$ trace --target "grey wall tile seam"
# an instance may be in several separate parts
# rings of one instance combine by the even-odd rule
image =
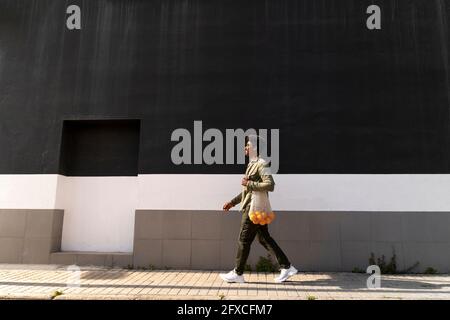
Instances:
[[[159,244],[160,248],[159,253],[159,263],[163,264],[164,263],[163,258],[164,260],[163,251],[164,245],[163,245],[165,240],[164,239],[160,239],[162,240],[159,240]],[[162,266],[163,265],[159,266],[162,267]]]
[[[0,236],[0,240],[3,239],[21,239],[25,240],[25,237],[15,236]]]
[[[193,250],[192,239],[193,233],[192,235],[193,225],[192,212],[189,212],[189,217],[190,221],[189,226],[190,224],[190,237],[191,241],[190,242],[190,248],[189,263],[189,267],[192,268],[192,264],[193,258],[192,260]]]
[[[343,255],[342,250],[343,252],[342,243],[342,226],[343,216],[344,215],[340,214],[338,216],[338,227],[339,231],[338,235],[339,239],[338,243],[339,249],[339,264],[340,270],[343,270]]]

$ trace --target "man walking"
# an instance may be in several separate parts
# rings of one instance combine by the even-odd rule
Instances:
[[[279,276],[275,278],[275,282],[283,282],[298,272],[291,264],[285,254],[270,235],[268,229],[268,225],[264,225],[254,224],[250,219],[248,213],[250,208],[251,196],[252,191],[260,191],[273,192],[275,184],[266,161],[259,157],[258,148],[258,141],[260,149],[263,143],[261,138],[254,136],[246,137],[245,155],[249,157],[249,161],[244,178],[242,180],[243,189],[241,193],[223,206],[223,210],[228,211],[237,204],[241,203],[242,217],[240,229],[238,248],[235,269],[226,274],[220,274],[221,278],[227,282],[245,282],[243,275],[247,259],[249,255],[251,245],[256,235],[263,247],[276,257],[281,269]]]

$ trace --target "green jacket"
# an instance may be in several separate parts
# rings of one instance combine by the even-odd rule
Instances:
[[[243,186],[242,192],[232,199],[231,203],[235,206],[241,202],[241,210],[244,211],[251,201],[251,191],[263,191],[270,192],[274,191],[275,183],[271,174],[268,164],[264,159],[259,158],[256,160],[250,161],[247,167],[245,175],[249,178],[249,182],[247,186]]]

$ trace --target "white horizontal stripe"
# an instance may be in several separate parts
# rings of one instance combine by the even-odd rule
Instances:
[[[271,193],[272,205],[278,210],[337,210],[360,211],[450,211],[450,175],[417,175],[413,174],[397,175],[369,175],[329,174],[325,175],[315,174],[298,174],[293,175],[274,175],[276,184],[275,192]],[[148,209],[212,210],[220,209],[223,203],[239,193],[241,175],[190,175],[151,174],[125,178],[130,181],[136,181],[136,188],[131,188],[128,192],[137,193],[137,209]],[[63,182],[70,178],[57,175],[0,175],[0,209],[66,209],[64,202],[88,201],[84,198],[80,200],[75,193],[65,191]],[[81,177],[76,181],[86,180],[91,182],[103,178],[104,183],[112,182],[115,178]],[[113,202],[128,201],[128,196],[117,194]]]
[[[58,175],[40,175],[0,175],[0,209],[55,209]]]
[[[450,211],[450,175],[371,175],[301,174],[283,175],[274,175],[276,185],[274,192],[270,194],[273,210],[350,211]],[[139,209],[165,209],[220,210],[224,202],[229,200],[240,192],[240,181],[243,175],[139,175]]]

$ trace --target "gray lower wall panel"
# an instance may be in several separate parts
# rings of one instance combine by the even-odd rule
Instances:
[[[388,263],[395,252],[398,270],[406,270],[418,262],[419,264],[412,272],[421,272],[430,267],[446,273],[450,272],[450,213],[446,212],[301,212],[286,211],[277,213],[277,218],[269,227],[272,236],[279,244],[295,266],[304,271],[351,271],[356,268],[365,270],[369,264],[369,258],[372,252],[377,257],[384,255]],[[234,266],[241,215],[237,210],[225,214],[221,211],[155,210],[136,210],[135,235],[133,263],[135,267],[165,267],[207,270],[228,270]],[[253,268],[261,255],[266,257],[267,253],[255,238],[248,262]]]
[[[50,262],[50,253],[60,250],[63,222],[64,210],[41,210],[35,209],[31,210],[9,209],[0,209],[0,263],[16,263],[39,264],[46,264]]]
[[[235,211],[225,214],[221,211],[155,210],[136,210],[134,246],[134,254],[122,255],[106,253],[100,257],[81,252],[75,254],[54,254],[60,251],[63,220],[63,210],[10,210],[0,209],[0,263],[29,263],[92,264],[121,266],[150,267],[209,270],[227,270],[233,268],[236,253],[241,214]],[[450,213],[446,212],[285,212],[277,212],[277,218],[270,226],[270,232],[294,264],[302,271],[351,271],[355,268],[366,269],[371,252],[377,257],[384,255],[388,261],[395,251],[398,269],[404,271],[418,262],[418,267],[413,272],[421,272],[430,267],[445,273],[450,272]],[[266,252],[255,238],[248,263],[254,267],[260,256],[266,256]]]

